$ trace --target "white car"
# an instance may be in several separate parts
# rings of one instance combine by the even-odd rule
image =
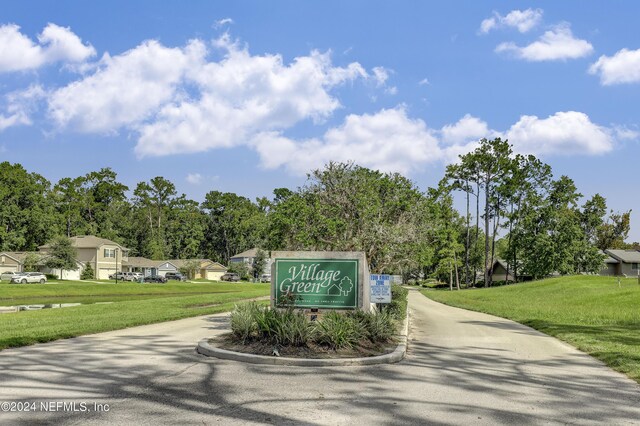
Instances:
[[[11,278],[11,283],[37,283],[44,284],[46,281],[46,277],[44,274],[37,272],[24,272],[17,275]]]
[[[4,281],[11,282],[13,277],[14,277],[20,274],[21,273],[15,272],[5,272],[0,275],[0,281]]]

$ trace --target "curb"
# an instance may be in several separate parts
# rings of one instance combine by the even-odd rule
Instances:
[[[409,311],[407,308],[407,314],[402,327],[401,333],[398,337],[399,343],[393,352],[382,355],[370,357],[331,359],[316,359],[279,357],[259,355],[231,351],[215,347],[208,343],[208,339],[204,339],[199,342],[196,349],[198,353],[206,356],[254,364],[273,365],[283,365],[316,367],[339,366],[356,366],[397,363],[405,357],[407,348],[407,341],[409,318]]]

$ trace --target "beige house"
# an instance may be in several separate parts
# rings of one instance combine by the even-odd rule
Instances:
[[[7,251],[5,252],[0,252],[0,274],[6,272],[25,272],[23,265],[24,260],[29,253],[36,253],[34,252],[11,252]]]
[[[227,272],[227,268],[217,262],[212,261],[208,259],[172,259],[170,260],[162,261],[158,268],[158,274],[163,276],[168,272],[178,272],[190,262],[197,262],[198,266],[193,279],[202,279],[219,281],[221,276]]]
[[[251,271],[254,260],[257,255],[258,248],[254,248],[249,250],[239,253],[235,255],[229,259],[229,263],[245,263]],[[261,273],[266,274],[270,274],[271,270],[271,266],[273,262],[271,258],[267,258],[264,269]],[[268,257],[269,253],[270,252],[265,251]]]
[[[108,279],[109,275],[122,270],[122,264],[128,260],[128,249],[112,241],[94,236],[78,236],[69,238],[77,251],[77,260],[83,269],[86,263],[90,263],[95,272],[95,278],[100,279]],[[48,245],[43,245],[38,248],[42,253],[46,254],[51,247]],[[81,274],[80,269],[77,274]]]
[[[640,276],[640,251],[634,250],[608,249],[603,252],[608,256],[605,260],[606,268],[599,273],[602,275],[626,276],[633,277]]]
[[[165,276],[167,272],[179,272],[189,262],[197,262],[198,266],[195,274],[194,279],[204,279],[208,280],[219,281],[221,276],[227,272],[227,268],[217,262],[212,261],[208,259],[175,259],[156,261],[140,257],[130,257],[125,261],[123,261],[122,267],[124,272],[141,272],[144,276],[155,275]]]

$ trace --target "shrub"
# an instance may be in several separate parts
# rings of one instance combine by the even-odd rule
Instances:
[[[388,313],[395,319],[401,321],[406,317],[406,313],[408,301],[408,290],[400,286],[396,285],[392,285],[391,290],[392,294],[392,298],[391,303],[386,306],[383,311]]]
[[[254,310],[254,315],[258,337],[262,340],[275,344],[297,346],[305,346],[311,339],[313,335],[313,328],[311,323],[303,313],[296,312],[291,309],[283,310],[271,309],[265,307]]]
[[[57,274],[45,274],[46,279],[49,280],[58,280],[59,278]]]
[[[350,348],[357,344],[364,331],[364,327],[362,323],[356,316],[341,314],[332,310],[316,323],[316,330],[315,341],[320,344],[327,344],[331,349]]]
[[[255,317],[256,312],[259,308],[255,302],[245,303],[246,304],[236,305],[231,314],[230,322],[233,335],[239,339],[242,340],[243,344],[250,340],[257,330],[256,318]]]

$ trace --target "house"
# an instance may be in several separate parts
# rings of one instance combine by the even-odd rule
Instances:
[[[492,282],[498,282],[502,281],[515,282],[514,273],[514,269],[512,265],[510,268],[506,261],[501,259],[495,259],[490,269],[489,274],[492,278]],[[530,275],[522,272],[521,268],[519,265],[517,273],[517,277],[518,281],[530,281],[533,277]],[[482,279],[485,277],[481,276],[478,278]],[[509,272],[507,276],[507,268]],[[518,261],[518,266],[520,263]]]
[[[122,272],[140,272],[144,276],[158,275],[158,268],[162,261],[156,261],[148,259],[143,257],[139,257],[129,256],[127,260],[123,260],[122,265]]]
[[[108,279],[109,275],[122,270],[123,262],[128,261],[128,257],[129,249],[124,247],[117,243],[110,240],[89,235],[90,236],[79,236],[71,237],[72,246],[76,248],[77,254],[77,260],[83,269],[86,263],[90,263],[95,272],[95,278],[100,279]],[[49,244],[38,247],[41,253],[45,254],[51,249]],[[78,269],[78,279],[82,271]]]
[[[158,269],[158,274],[163,276],[168,272],[177,272],[191,262],[197,263],[197,267],[195,271],[194,279],[202,279],[219,281],[221,276],[227,272],[227,268],[217,262],[212,261],[208,259],[172,259],[160,262]]]
[[[609,276],[613,276],[617,275],[617,270],[619,263],[619,261],[603,251],[599,250],[599,253],[604,256],[605,256],[604,261],[604,267],[600,270],[599,275]]]
[[[608,249],[603,252],[613,260],[604,259],[607,266],[605,275],[605,269],[601,270],[601,275],[632,276],[636,276],[640,275],[640,271],[639,267],[640,263],[640,251],[634,250],[612,249]]]
[[[509,268],[509,272],[507,275],[508,264],[503,260],[499,259],[495,259],[493,264],[490,269],[489,274],[492,278],[492,282],[509,281],[514,282],[513,272],[513,268]]]
[[[64,270],[48,268],[45,264],[48,256],[44,253],[38,252],[2,252],[0,255],[0,273],[7,272],[19,272],[36,271],[48,274],[52,274],[62,278],[62,279],[79,280],[83,265],[77,259],[76,262],[77,270]],[[36,261],[32,267],[25,265],[28,255],[35,255]]]
[[[24,265],[24,260],[30,253],[37,254],[36,252],[13,252],[7,251],[5,252],[0,252],[0,273],[9,272],[25,272]]]
[[[229,263],[246,263],[250,271],[251,270],[255,258],[257,254],[258,248],[254,248],[235,255],[229,259]],[[271,258],[267,258],[264,269],[262,272],[264,274],[270,274],[271,270],[271,264],[273,263]],[[268,256],[268,252],[266,252]]]

